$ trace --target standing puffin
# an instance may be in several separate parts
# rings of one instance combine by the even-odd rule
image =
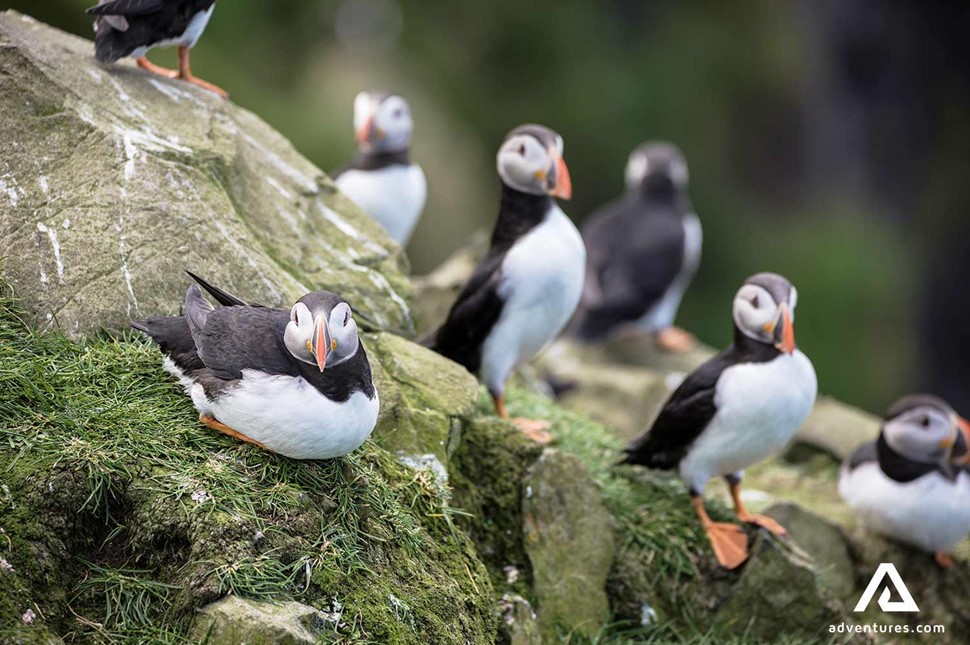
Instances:
[[[693,336],[673,325],[680,302],[700,263],[702,236],[700,221],[694,213],[687,193],[688,169],[682,153],[673,145],[666,143],[645,143],[631,153],[626,169],[627,191],[625,195],[594,212],[584,225],[582,231],[589,255],[586,284],[576,321],[570,330],[581,340],[592,341],[602,339],[614,331],[633,328],[655,335],[660,346],[670,351],[682,352],[690,349],[697,343]]]
[[[149,335],[165,354],[164,368],[180,380],[200,414],[200,422],[215,430],[293,459],[326,459],[345,455],[360,446],[376,425],[380,403],[372,379],[370,366],[348,304],[338,296],[328,291],[311,292],[298,300],[290,310],[250,305],[196,278],[220,302],[230,306],[214,309],[195,284],[186,293],[184,317],[162,317],[130,322],[132,327]]]
[[[410,149],[413,124],[410,107],[406,100],[396,94],[360,92],[354,101],[354,123],[358,148],[358,153],[351,163],[334,174],[335,181],[340,190],[382,225],[399,245],[404,246],[409,240],[425,205],[427,188],[425,176],[420,166],[410,161]]]
[[[970,423],[956,414],[946,402],[931,395],[910,395],[899,400],[889,409],[878,438],[859,447],[844,464],[840,472],[839,490],[842,497],[857,513],[862,524],[873,531],[934,554],[937,563],[945,569],[952,565],[949,552],[970,533]]]
[[[206,28],[217,0],[100,0],[98,5],[87,10],[87,14],[95,16],[95,51],[97,60],[103,63],[112,63],[124,57],[134,57],[138,66],[150,72],[174,79],[181,79],[209,90],[225,98],[229,95],[219,87],[193,76],[190,65],[190,52]],[[148,60],[146,53],[154,47],[178,46],[179,70],[171,70],[155,65]]]
[[[738,525],[712,522],[705,511],[703,490],[710,477],[724,476],[729,485],[737,517],[743,522],[756,524],[781,535],[786,530],[772,519],[748,512],[741,499],[740,485],[744,469],[782,450],[811,412],[818,391],[815,370],[807,357],[795,347],[793,321],[798,292],[786,278],[772,273],[759,273],[747,279],[735,296],[733,304],[734,340],[730,346],[692,372],[670,396],[650,429],[627,447],[623,463],[667,470],[677,469],[689,488],[692,503],[720,564],[729,570],[740,566],[748,557],[747,536]]]
[[[431,348],[466,367],[470,372],[478,374],[489,390],[499,417],[508,418],[504,398],[505,381],[516,367],[529,360],[557,337],[574,313],[580,297],[584,279],[586,251],[578,231],[553,198],[571,198],[571,179],[562,156],[563,140],[556,132],[539,125],[523,125],[509,132],[497,155],[497,169],[502,183],[500,207],[489,250],[460,293],[447,318],[431,339]],[[548,422],[513,418],[513,422],[534,441],[549,442]]]

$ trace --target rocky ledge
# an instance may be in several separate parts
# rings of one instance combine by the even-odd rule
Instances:
[[[679,482],[613,464],[624,439],[644,425],[672,383],[704,353],[674,360],[636,342],[592,348],[556,345],[533,373],[556,372],[577,385],[560,403],[544,395],[541,380],[524,375],[509,394],[513,414],[551,418],[557,443],[543,450],[491,415],[487,397],[464,370],[410,342],[415,323],[428,324],[471,263],[466,254],[412,287],[405,276],[406,259],[378,228],[335,190],[327,177],[256,116],[192,87],[143,74],[129,65],[99,66],[90,58],[91,44],[9,11],[0,23],[0,227],[0,640],[7,642],[124,642],[301,643],[335,641],[477,643],[582,642],[828,640],[830,623],[876,621],[944,624],[953,643],[970,627],[970,580],[965,556],[944,575],[923,555],[860,534],[834,495],[835,456],[876,427],[873,418],[831,400],[823,403],[791,453],[752,472],[751,493],[791,528],[789,541],[753,532],[753,558],[740,572],[717,569]],[[185,267],[257,302],[281,305],[313,287],[341,291],[360,313],[383,407],[374,438],[349,457],[327,462],[294,462],[235,442],[198,426],[191,405],[161,370],[156,349],[123,330],[129,316],[174,313],[186,288]],[[877,562],[895,561],[922,611],[918,616],[850,613]],[[715,501],[714,515],[730,517]]]

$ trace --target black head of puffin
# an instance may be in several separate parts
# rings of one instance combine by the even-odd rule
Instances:
[[[763,272],[753,275],[746,280],[735,296],[733,306],[733,317],[736,331],[757,342],[774,346],[779,351],[791,355],[796,348],[794,334],[794,312],[797,302],[797,290],[785,277],[774,273]]]
[[[902,397],[888,409],[881,431],[883,438],[894,451],[910,460],[922,463],[935,463],[946,462],[964,465],[970,462],[970,422],[958,415],[947,402],[937,396],[926,394],[915,394]]]
[[[413,120],[409,103],[401,96],[385,92],[362,91],[354,99],[354,121],[355,135],[359,149],[366,153],[400,152],[409,149],[413,130]]]
[[[359,347],[359,338],[356,323],[353,318],[350,305],[336,294],[326,291],[317,291],[304,295],[291,308],[289,321],[284,332],[284,344],[289,352],[298,360],[316,366],[321,373],[328,365],[332,367],[346,361],[355,355]]]
[[[689,176],[686,159],[678,147],[671,143],[665,142],[654,141],[641,144],[630,153],[625,171],[625,178],[628,191],[641,190],[646,193],[683,191],[687,188]]]
[[[504,184],[509,187],[524,193],[550,196],[563,199],[570,199],[572,191],[570,174],[563,158],[563,139],[558,133],[544,126],[533,124],[526,124],[513,129],[505,138],[497,154],[497,170]]]

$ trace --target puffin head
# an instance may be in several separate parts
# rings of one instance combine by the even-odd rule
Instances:
[[[335,294],[324,290],[307,294],[298,300],[291,309],[290,318],[284,332],[284,343],[287,349],[297,360],[317,366],[321,372],[328,366],[338,365],[353,357],[357,353],[360,344],[356,323],[353,319],[351,309],[348,303]]]
[[[944,401],[938,397],[924,394],[907,395],[897,401],[888,411],[881,430],[884,440],[894,451],[912,461],[929,464],[947,462],[964,464],[970,461],[970,423],[961,417]]]
[[[410,147],[413,125],[410,107],[407,101],[398,95],[372,92],[360,92],[356,97],[354,103],[354,125],[358,147],[363,152],[397,152],[406,150]]]
[[[564,199],[571,199],[571,181],[568,169],[563,159],[563,140],[559,134],[541,125],[528,124],[517,127],[507,135],[497,154],[497,169],[501,179],[506,186],[525,193],[551,196]]]
[[[797,290],[786,278],[774,273],[758,273],[748,278],[736,294],[733,304],[733,317],[736,329],[749,338],[762,343],[772,345],[782,352],[792,354],[796,348],[793,328],[794,312],[797,301]]]
[[[629,191],[640,190],[648,193],[681,191],[687,188],[689,176],[686,160],[681,151],[675,145],[664,142],[645,142],[631,152],[625,170],[626,187]]]

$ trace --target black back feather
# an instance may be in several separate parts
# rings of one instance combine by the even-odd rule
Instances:
[[[703,364],[688,376],[671,395],[648,431],[628,445],[622,464],[635,464],[657,469],[675,469],[717,412],[715,398],[717,382],[726,369],[740,364],[770,362],[781,354],[774,346],[754,341],[736,329],[734,342],[726,349]]]

